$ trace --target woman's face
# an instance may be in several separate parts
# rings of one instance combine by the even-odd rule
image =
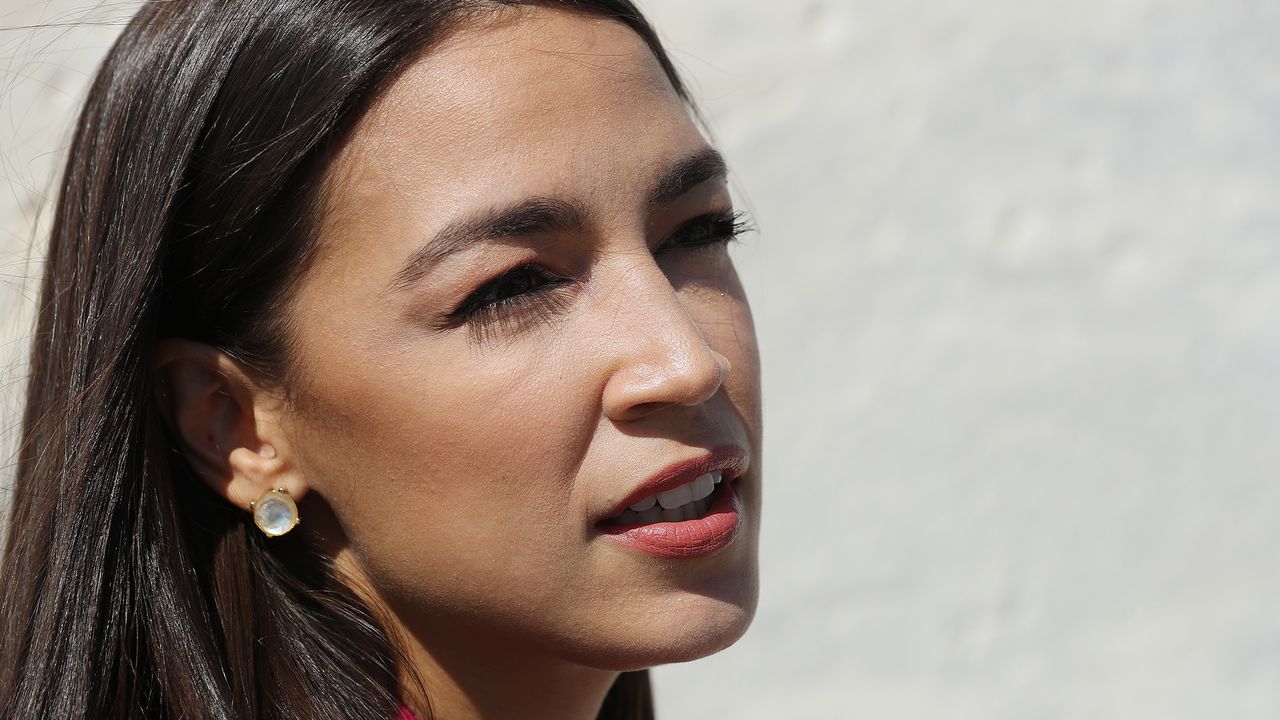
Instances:
[[[747,627],[756,604],[761,432],[758,352],[747,301],[724,245],[732,209],[722,169],[643,40],[618,22],[548,9],[523,10],[453,34],[408,70],[365,116],[328,175],[328,212],[319,236],[319,255],[291,304],[296,357],[305,379],[286,425],[304,482],[331,508],[344,536],[340,560],[366,577],[414,634],[440,646],[497,643],[513,651],[605,669],[626,669],[700,657],[733,643]],[[743,474],[730,484],[741,502],[735,515],[727,475],[710,499],[689,510],[711,518],[667,524],[648,522],[628,534],[606,519],[657,487],[644,485],[674,463],[705,458],[714,448]]]

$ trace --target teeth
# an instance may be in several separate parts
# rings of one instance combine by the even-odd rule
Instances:
[[[692,483],[692,498],[695,500],[700,500],[712,494],[715,486],[714,473],[710,473],[701,476]]]
[[[711,503],[707,498],[702,498],[676,508],[666,509],[656,504],[643,511],[627,510],[615,519],[616,523],[624,525],[645,524],[661,522],[679,522],[697,519],[707,514]]]
[[[715,486],[722,481],[722,472],[718,471],[705,474],[688,483],[668,491],[649,496],[632,505],[619,517],[619,521],[626,524],[637,523],[648,523],[664,521],[672,522],[698,518],[706,513],[710,503],[705,500],[715,491]]]
[[[642,512],[651,508],[657,503],[657,496],[650,496],[630,506],[630,509],[638,512]]]
[[[659,504],[665,509],[674,509],[692,501],[694,499],[690,482],[678,487],[668,491],[658,493],[657,498]]]

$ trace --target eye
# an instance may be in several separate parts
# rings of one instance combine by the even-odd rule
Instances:
[[[550,320],[569,303],[563,291],[572,281],[552,274],[535,264],[529,263],[512,269],[483,284],[472,293],[455,309],[447,315],[441,325],[448,328],[469,324],[478,329],[484,329],[496,323],[522,325],[528,320]]]
[[[655,254],[667,253],[676,250],[691,250],[701,252],[715,251],[735,240],[745,233],[754,229],[744,212],[722,211],[696,217],[684,223],[671,234],[664,243],[655,250]]]
[[[481,287],[467,299],[466,304],[471,310],[503,303],[515,297],[531,292],[542,286],[547,280],[535,266],[526,264],[509,271]]]

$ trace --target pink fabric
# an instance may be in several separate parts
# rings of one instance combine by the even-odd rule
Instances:
[[[416,720],[415,716],[410,709],[402,705],[398,714],[396,720]]]

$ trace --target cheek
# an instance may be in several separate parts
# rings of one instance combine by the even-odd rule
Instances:
[[[528,557],[553,557],[559,548],[570,547],[565,511],[572,501],[573,479],[596,428],[589,379],[566,371],[554,346],[487,351],[483,354],[451,338],[436,338],[431,347],[388,346],[382,355],[358,357],[352,351],[313,354],[342,360],[313,366],[326,382],[306,409],[307,418],[327,418],[326,422],[307,424],[298,451],[308,481],[329,503],[366,569],[384,586],[400,586],[406,592],[470,582],[481,586],[498,578],[516,578],[528,572]],[[358,368],[378,368],[374,374]]]

